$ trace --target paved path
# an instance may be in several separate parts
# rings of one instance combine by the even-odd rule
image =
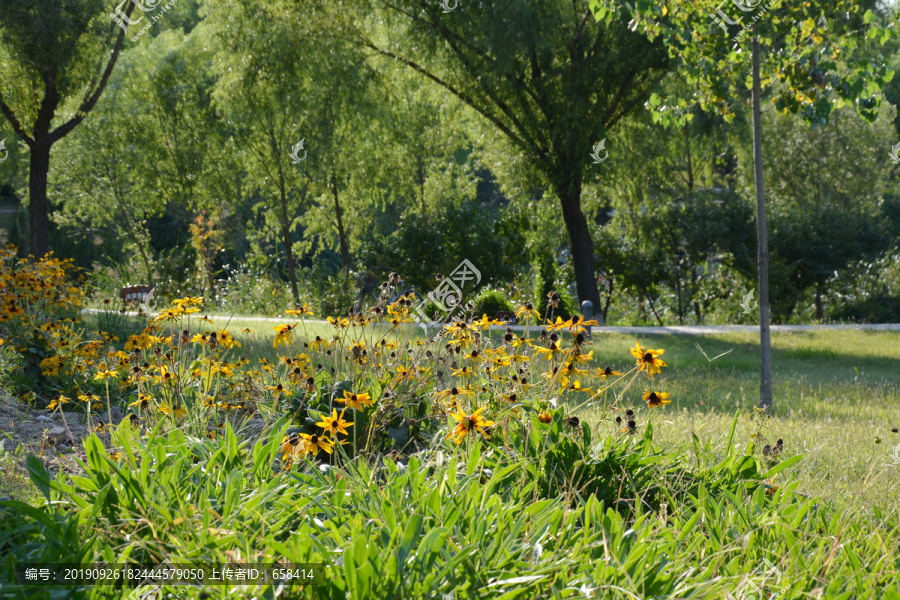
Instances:
[[[592,327],[592,333],[608,333],[658,335],[709,335],[725,333],[742,332],[752,333],[760,331],[757,325],[719,325],[699,326],[686,326],[606,327]],[[838,324],[834,325],[771,325],[772,332],[789,332],[843,330],[874,331],[900,331],[900,324]],[[252,317],[221,315],[207,315],[212,319],[220,321],[234,320],[239,321],[289,323],[293,318]],[[419,328],[425,326],[431,329],[441,327],[444,323],[418,324]],[[525,326],[518,325],[509,327],[514,331],[525,331]],[[96,314],[104,311],[97,309],[83,309],[83,312]],[[307,320],[308,323],[327,324],[324,320]],[[494,330],[505,330],[507,326],[493,326]],[[125,312],[130,316],[139,316],[137,312]],[[531,331],[541,331],[537,326],[531,326]]]

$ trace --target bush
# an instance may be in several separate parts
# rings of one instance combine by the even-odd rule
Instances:
[[[483,288],[474,301],[474,315],[477,317],[487,314],[490,318],[500,311],[514,311],[512,303],[499,291],[491,288]]]

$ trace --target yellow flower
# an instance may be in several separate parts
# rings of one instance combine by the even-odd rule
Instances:
[[[552,422],[552,414],[548,411],[544,411],[539,414],[539,422],[544,424]]]
[[[226,329],[218,331],[218,336],[219,342],[226,348],[230,349],[234,347],[241,347],[241,345]]]
[[[566,391],[591,392],[591,387],[583,388],[579,380],[575,380],[570,385],[567,381],[563,386]]]
[[[69,402],[69,399],[64,396],[60,395],[53,399],[48,406],[47,409],[51,411],[64,404]]]
[[[290,343],[293,330],[299,323],[299,322],[292,325],[282,325],[272,328],[277,332],[273,344],[276,349],[282,345],[286,345]]]
[[[550,342],[550,345],[546,348],[539,346],[534,346],[535,354],[539,354],[543,359],[550,360],[560,353],[562,352],[562,348],[555,342]]]
[[[102,381],[109,378],[113,377],[118,378],[118,372],[106,369],[102,369],[95,375],[94,380],[98,380]]]
[[[600,379],[602,381],[611,376],[619,376],[623,374],[612,369],[612,368],[608,366],[604,369],[596,368],[596,374]]]
[[[337,433],[348,435],[347,427],[353,425],[353,422],[348,422],[343,420],[345,410],[338,416],[336,409],[333,409],[332,416],[324,416],[321,422],[316,423],[316,425],[322,428],[333,437],[335,437]]]
[[[282,460],[288,462],[305,457],[309,451],[307,443],[304,442],[297,433],[292,433],[284,438],[283,438],[280,450],[282,454]]]
[[[641,345],[636,341],[634,347],[629,350],[637,360],[637,365],[650,376],[661,372],[660,368],[668,365],[657,357],[666,351],[662,349],[657,350],[647,349]]]
[[[517,319],[523,317],[532,317],[536,320],[540,321],[540,315],[538,312],[530,302],[526,302],[515,312]]]
[[[128,407],[138,407],[143,410],[148,410],[149,406],[152,399],[148,394],[139,393],[138,398],[135,402],[129,404]]]
[[[551,331],[558,331],[571,325],[571,321],[563,321],[561,317],[557,316],[555,323],[548,320],[547,323],[546,328]]]
[[[464,388],[460,388],[452,387],[452,388],[438,392],[435,399],[441,400],[447,397],[451,397],[456,402],[457,396],[464,395],[472,395],[475,393],[472,391]]]
[[[347,404],[347,407],[362,411],[364,407],[372,404],[373,402],[370,395],[367,393],[362,393],[356,394],[345,391],[343,393],[343,398],[335,398],[335,401]]]
[[[445,438],[446,439],[453,437],[456,444],[459,445],[463,439],[472,431],[477,431],[490,440],[490,435],[484,429],[495,424],[495,422],[485,420],[480,413],[487,407],[481,407],[470,415],[466,415],[459,407],[457,413],[451,413],[451,417],[458,422],[456,426]]]
[[[311,315],[312,317],[313,313],[309,306],[305,302],[302,306],[295,309],[290,309],[286,310],[286,314],[293,316],[304,315]]]
[[[300,436],[306,443],[307,452],[315,453],[321,450],[329,454],[333,453],[333,443],[326,437],[321,437],[317,435],[304,434],[300,434]]]
[[[329,346],[328,342],[317,335],[315,340],[310,343],[311,349],[320,351],[323,346],[327,350]]]
[[[265,386],[265,389],[269,390],[273,392],[273,396],[276,398],[280,397],[281,394],[287,395],[291,395],[291,391],[287,389],[280,383],[274,386]]]
[[[186,297],[181,299],[177,299],[173,301],[173,304],[179,307],[194,305],[202,305],[203,301],[203,297]]]
[[[349,320],[346,318],[336,318],[329,316],[327,318],[327,322],[338,328],[346,327],[349,326]]]
[[[668,400],[670,394],[662,392],[653,392],[646,390],[643,395],[643,400],[647,403],[649,408],[651,409],[655,407],[662,406],[669,404],[672,400]]]

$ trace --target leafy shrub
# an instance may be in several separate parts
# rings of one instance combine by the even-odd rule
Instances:
[[[503,226],[504,212],[473,201],[458,204],[442,203],[435,214],[428,215],[408,214],[401,219],[395,231],[389,236],[377,237],[367,242],[360,250],[361,262],[369,268],[383,267],[398,273],[411,285],[424,293],[434,288],[439,274],[448,276],[463,259],[467,259],[482,273],[482,283],[512,278],[516,266],[508,257],[521,256],[523,244],[521,237],[513,229]]]
[[[476,316],[487,315],[492,318],[497,313],[501,311],[514,311],[512,303],[500,291],[489,288],[483,288],[474,301],[474,313]]]

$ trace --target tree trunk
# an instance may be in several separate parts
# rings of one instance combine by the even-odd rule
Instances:
[[[820,285],[817,283],[815,286],[815,318],[820,321],[823,319],[823,311],[821,291]]]
[[[288,271],[295,307],[300,305],[300,301],[295,264],[292,248],[292,242],[290,228],[291,221],[288,217],[288,209],[285,185],[283,173],[279,164],[280,182],[280,219],[281,223],[283,240],[285,249]]]
[[[342,219],[342,211],[339,200],[339,194],[336,176],[332,172],[331,180],[331,184],[334,201],[339,242],[344,274],[345,278],[349,276],[349,254],[346,231],[345,231]]]
[[[611,301],[611,297],[613,293],[614,289],[614,282],[612,278],[607,279],[608,286],[608,290],[602,314],[602,323],[605,324],[608,318],[608,312],[610,305]]]
[[[752,88],[753,142],[753,152],[757,210],[758,240],[758,272],[760,327],[760,349],[761,355],[759,408],[766,409],[773,406],[771,345],[770,332],[768,265],[769,258],[767,238],[763,169],[762,140],[760,66],[760,50],[758,32],[755,24],[752,53]]]
[[[700,304],[697,298],[698,293],[697,288],[697,270],[696,266],[692,266],[691,273],[691,277],[693,301],[693,307],[697,325],[701,324],[702,316]]]
[[[29,200],[30,252],[36,258],[44,257],[50,250],[49,243],[49,216],[47,191],[50,151],[50,143],[48,137],[36,138],[30,150]]]
[[[593,253],[593,244],[586,218],[580,207],[581,185],[580,177],[573,177],[558,192],[562,207],[563,216],[570,238],[577,292],[579,297],[579,303],[589,299],[597,311],[600,305],[599,292],[594,274]]]

